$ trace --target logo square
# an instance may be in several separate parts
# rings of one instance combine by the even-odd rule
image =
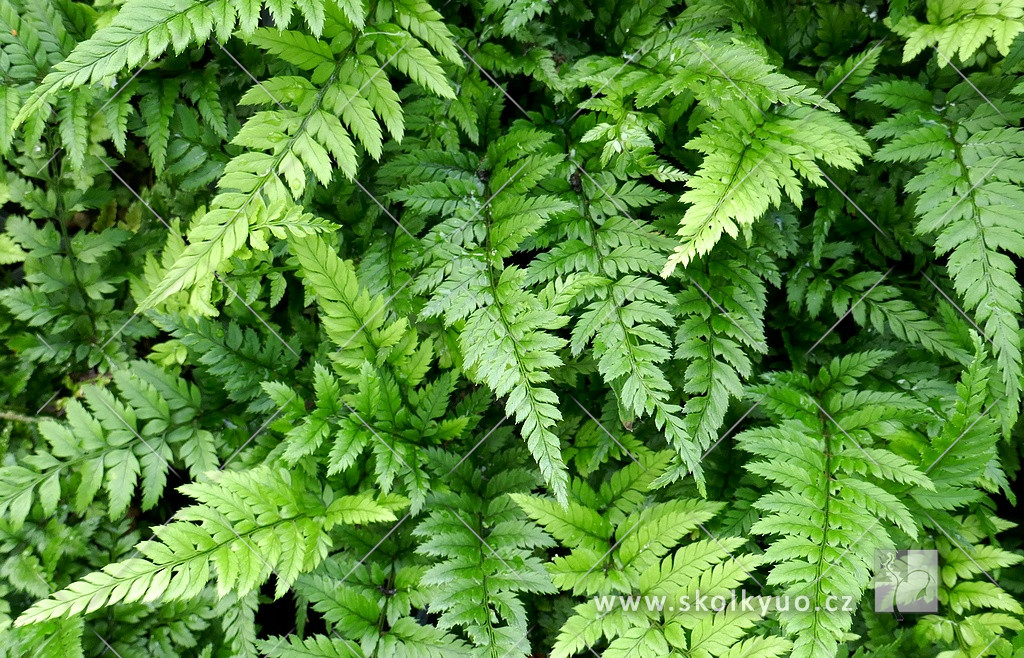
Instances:
[[[903,613],[934,613],[938,611],[938,555],[936,550],[877,550],[875,556],[875,608],[876,612]]]

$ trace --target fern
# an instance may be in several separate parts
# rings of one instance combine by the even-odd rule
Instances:
[[[764,514],[750,529],[753,534],[778,536],[765,553],[765,559],[774,565],[766,583],[781,586],[789,597],[806,596],[811,600],[805,612],[794,609],[780,612],[780,621],[794,640],[793,656],[832,656],[853,623],[849,610],[825,613],[827,597],[860,596],[867,586],[875,550],[896,548],[887,525],[892,524],[912,539],[918,537],[919,527],[901,498],[914,489],[935,490],[935,485],[911,462],[886,448],[879,434],[913,424],[922,406],[902,392],[851,389],[851,385],[880,365],[891,354],[884,352],[865,352],[831,360],[813,380],[801,375],[780,375],[759,393],[768,396],[762,404],[776,425],[744,431],[736,437],[741,448],[761,459],[748,464],[746,469],[778,486],[753,504]]]
[[[325,331],[339,350],[333,356],[336,364],[347,377],[355,377],[365,362],[378,365],[385,363],[395,366],[403,375],[403,380],[413,384],[422,379],[424,358],[429,358],[430,344],[418,345],[415,333],[404,318],[388,323],[386,300],[381,296],[370,297],[366,290],[361,289],[352,264],[341,260],[321,238],[311,237],[290,242],[291,249],[301,265],[303,273],[323,310]]]
[[[547,194],[528,194],[562,160],[560,156],[543,152],[550,136],[520,125],[489,146],[487,182],[463,176],[449,184],[429,178],[392,195],[415,212],[444,214],[424,239],[434,247],[416,285],[432,297],[422,313],[428,317],[442,315],[447,326],[460,322],[459,346],[470,375],[490,387],[497,396],[505,398],[506,412],[523,425],[524,437],[546,480],[560,499],[566,496],[566,475],[554,426],[561,417],[556,394],[544,384],[551,380],[546,371],[562,363],[556,353],[566,342],[551,332],[564,324],[565,319],[550,301],[524,289],[527,273],[514,266],[502,268],[503,259],[508,258],[553,215],[566,209],[568,204]]]
[[[633,65],[627,62],[628,73],[617,77],[617,93],[633,97],[637,108],[649,107],[669,95],[684,94],[708,104],[708,112],[698,134],[684,146],[705,155],[700,167],[688,181],[689,190],[680,197],[688,206],[677,233],[681,240],[661,272],[667,277],[675,268],[708,253],[724,233],[735,237],[785,197],[800,206],[800,178],[815,186],[825,185],[826,179],[816,161],[843,169],[853,169],[868,152],[867,143],[842,119],[828,112],[837,109],[825,99],[774,68],[754,48],[729,43],[725,34],[713,34],[698,38],[679,32],[667,35],[660,47]],[[613,146],[636,141],[641,134],[659,131],[658,122],[623,133],[621,126],[617,137],[605,130],[602,135]],[[603,77],[590,72],[583,79],[598,89],[604,89]],[[594,62],[594,68],[617,67],[613,61]]]
[[[662,654],[674,651],[689,651],[712,656],[753,654],[767,656],[782,656],[791,645],[780,637],[746,636],[756,618],[740,611],[695,612],[665,604],[665,600],[698,595],[716,596],[734,588],[747,579],[759,560],[756,555],[730,556],[729,551],[738,547],[743,540],[704,538],[680,545],[682,539],[699,531],[722,507],[715,502],[681,499],[645,506],[646,490],[668,463],[667,452],[619,470],[596,491],[583,482],[573,481],[574,496],[565,510],[549,499],[519,495],[513,497],[520,506],[571,552],[567,556],[555,558],[548,566],[556,586],[577,593],[603,593],[607,595],[576,606],[556,639],[552,656],[570,656],[590,652],[603,639],[608,643],[602,655],[619,656]],[[613,593],[629,595],[645,601],[661,600],[661,609],[632,609]]]
[[[20,625],[94,610],[115,603],[161,599],[171,601],[195,597],[210,579],[210,567],[216,571],[218,592],[247,595],[274,573],[277,580],[277,596],[284,594],[298,575],[318,565],[331,543],[327,532],[338,523],[363,523],[395,520],[394,511],[405,503],[399,496],[375,499],[367,494],[335,497],[331,489],[311,489],[300,479],[283,470],[264,468],[241,473],[220,473],[221,487],[214,483],[185,485],[184,491],[198,502],[178,513],[176,521],[156,529],[157,541],[144,541],[137,547],[143,557],[109,565],[34,605],[17,620]]]
[[[907,191],[915,195],[915,207],[919,220],[915,230],[921,235],[934,236],[935,254],[947,257],[947,265],[956,292],[981,332],[989,339],[997,360],[1007,403],[1003,406],[1004,431],[1016,421],[1022,366],[1018,316],[1021,308],[1021,286],[1014,280],[1016,268],[1009,254],[1020,256],[1020,230],[1007,213],[1024,198],[1012,181],[1021,162],[1023,132],[1005,124],[1024,115],[1024,107],[1014,101],[1001,110],[977,95],[971,83],[965,82],[950,90],[951,103],[938,111],[930,105],[930,94],[922,85],[904,81],[898,86],[903,96],[893,96],[893,84],[884,82],[860,92],[865,99],[879,101],[898,110],[897,114],[873,127],[870,137],[889,140],[875,155],[883,162],[925,163],[907,184]],[[946,157],[933,159],[938,153]]]
[[[354,135],[373,157],[381,157],[380,119],[396,139],[401,139],[402,121],[397,94],[380,72],[390,63],[428,90],[449,97],[453,95],[436,60],[414,35],[388,19],[412,26],[428,44],[455,62],[449,34],[425,2],[394,7],[395,16],[377,16],[380,22],[366,27],[362,8],[350,4],[341,10],[313,2],[296,3],[313,35],[286,30],[255,29],[259,5],[237,8],[240,30],[252,43],[303,71],[311,71],[310,76],[278,76],[257,84],[241,101],[246,104],[278,107],[255,114],[231,141],[250,150],[229,161],[211,207],[189,230],[189,244],[139,306],[148,309],[175,293],[205,279],[243,246],[251,227],[282,227],[300,236],[313,227],[322,230],[323,224],[312,224],[295,203],[303,195],[308,170],[325,186],[330,180],[334,162],[350,179],[356,175],[356,151],[350,135]],[[97,82],[141,63],[147,55],[152,61],[170,46],[177,52],[216,33],[218,41],[226,41],[236,22],[236,9],[227,0],[210,3],[189,1],[159,7],[145,1],[127,4],[109,26],[97,32],[50,73],[16,117],[15,125],[39,110],[56,90]],[[157,171],[163,167],[169,113],[152,125],[148,135]],[[273,12],[278,19],[290,17],[292,4],[275,4]],[[336,44],[337,52],[318,37],[324,32]],[[176,95],[173,85],[159,93]],[[169,110],[171,106],[161,96],[160,107]]]
[[[351,179],[356,175],[356,151],[350,135],[354,135],[372,157],[381,157],[381,133],[378,120],[383,121],[395,139],[401,139],[402,121],[396,93],[381,73],[390,62],[425,88],[445,97],[453,95],[433,57],[422,45],[408,45],[417,39],[397,25],[385,22],[369,26],[377,30],[361,36],[364,19],[358,10],[340,16],[336,9],[319,17],[339,51],[316,39],[321,30],[315,28],[313,37],[290,31],[257,30],[250,39],[256,45],[302,70],[312,71],[310,80],[300,76],[279,76],[257,84],[240,102],[258,106],[276,105],[277,109],[257,112],[232,140],[234,144],[254,150],[232,158],[218,184],[221,194],[213,200],[212,207],[189,231],[189,245],[139,306],[146,309],[209,275],[242,246],[251,227],[281,228],[297,237],[327,227],[314,222],[293,203],[303,196],[308,170],[323,186],[329,183],[335,165]],[[424,25],[435,25],[435,30],[421,30],[433,46],[450,54],[447,31],[437,27],[428,10]],[[366,58],[350,55],[367,47],[374,53]],[[414,5],[419,12],[428,5]]]
[[[576,199],[577,211],[564,213],[543,233],[542,242],[558,242],[534,261],[528,274],[529,280],[553,284],[551,295],[569,299],[568,307],[583,307],[573,327],[570,348],[575,357],[591,346],[602,378],[616,391],[622,422],[630,426],[636,418],[649,414],[701,486],[700,453],[711,441],[695,442],[680,416],[681,408],[670,401],[671,386],[660,364],[670,359],[671,340],[663,327],[672,325],[674,300],[666,286],[648,276],[661,268],[667,241],[636,221],[628,209],[651,205],[666,198],[648,185],[628,181],[620,184],[610,172],[589,173],[584,169],[571,175],[578,178],[578,189],[564,195]]]
[[[692,189],[680,198],[690,205],[680,224],[679,236],[683,239],[662,273],[669,275],[676,265],[685,265],[695,257],[707,254],[724,232],[736,238],[741,228],[746,228],[773,206],[779,206],[784,195],[796,205],[800,205],[800,177],[814,185],[825,185],[827,178],[815,161],[843,169],[852,169],[868,151],[866,144],[850,127],[834,116],[812,108],[787,109],[774,113],[758,113],[757,108],[742,105],[734,110],[721,109],[722,118],[712,120],[688,146],[705,154],[701,169],[690,182]]]
[[[428,0],[0,0],[0,655],[331,656],[337,658],[571,656],[1009,657],[1024,651],[1022,529],[1010,521],[1020,479],[1021,291],[1019,279],[1024,47],[1024,6],[1017,0],[855,2],[724,0],[432,2]],[[903,550],[937,552],[936,610],[918,615],[906,607],[924,586],[916,577],[890,587]]]
[[[551,593],[555,591],[539,559],[531,555],[534,549],[550,547],[549,539],[529,524],[510,498],[510,494],[528,491],[535,483],[533,474],[523,468],[502,468],[503,464],[515,464],[509,457],[519,451],[499,452],[501,442],[495,441],[488,452],[490,467],[485,470],[466,467],[459,456],[447,455],[435,463],[447,470],[457,494],[438,494],[434,511],[415,528],[415,534],[423,540],[416,550],[437,560],[420,578],[421,584],[437,592],[437,597],[429,602],[430,611],[440,613],[438,627],[442,629],[462,628],[474,647],[473,654],[484,656],[528,656],[531,650],[525,639],[529,630],[526,610],[520,595]]]
[[[313,237],[290,244],[324,313],[324,330],[338,348],[331,356],[338,374],[356,389],[351,394],[340,397],[341,383],[327,369],[316,367],[314,381],[317,411],[289,432],[283,457],[290,464],[329,445],[326,458],[329,475],[349,468],[368,446],[374,456],[377,481],[388,492],[399,473],[410,495],[413,511],[420,511],[428,489],[423,457],[417,454],[417,443],[449,441],[459,436],[469,421],[465,418],[442,419],[452,390],[452,380],[447,374],[425,385],[422,380],[431,364],[433,347],[429,341],[421,344],[404,318],[388,323],[384,298],[371,296],[360,286],[351,263],[339,259],[322,239]],[[295,392],[278,403],[282,408],[297,396]],[[412,404],[411,412],[403,407]]]
[[[1000,486],[1007,491],[1009,487],[1001,467],[994,455],[998,438],[997,421],[988,415],[995,401],[990,399],[988,385],[991,369],[976,339],[977,354],[957,385],[957,397],[941,432],[930,443],[918,447],[920,454],[919,460],[935,487],[934,492],[915,492],[914,501],[937,514],[939,510],[950,510],[983,500],[984,491],[996,492]],[[955,527],[951,522],[947,527]]]
[[[685,290],[679,297],[683,318],[677,333],[675,357],[687,363],[684,390],[691,395],[684,406],[686,429],[705,451],[715,444],[731,400],[743,397],[743,380],[752,374],[752,354],[764,351],[764,327],[760,319],[766,303],[767,287],[745,264],[766,263],[767,254],[742,249],[731,240],[722,251],[722,264],[708,259],[705,271],[694,271]]]
[[[6,220],[6,233],[12,250],[23,265],[22,285],[6,287],[0,294],[0,302],[22,326],[23,360],[42,363],[71,360],[94,365],[103,357],[102,345],[93,344],[92,337],[100,332],[109,336],[130,316],[115,308],[114,299],[104,297],[124,290],[124,276],[118,270],[125,257],[125,248],[133,236],[117,226],[92,234],[78,233],[65,240],[53,225],[40,226],[24,217],[11,217]],[[140,332],[134,328],[128,335],[137,337]],[[99,302],[92,308],[93,299]]]
[[[1020,619],[1024,611],[1018,602],[1001,587],[990,580],[990,574],[1001,574],[1002,570],[1020,562],[1022,556],[993,545],[980,543],[989,532],[982,529],[985,525],[993,525],[998,533],[1011,528],[1013,524],[997,518],[983,520],[976,516],[955,519],[961,531],[956,540],[941,536],[934,542],[942,564],[941,581],[938,589],[939,601],[951,610],[953,619],[932,615],[922,618],[913,629],[915,640],[922,644],[943,646],[949,656],[967,656],[985,652],[991,648],[998,652],[1008,650],[1010,641],[1001,636],[1005,630],[1018,631],[1024,627]]]
[[[405,525],[408,514],[386,532],[377,532],[367,527],[342,527],[339,544],[347,549],[333,555],[317,573],[299,576],[295,588],[327,622],[330,633],[305,639],[295,635],[284,638],[271,638],[261,643],[263,650],[270,655],[302,655],[302,651],[318,655],[333,655],[334,651],[346,656],[372,652],[431,656],[454,655],[470,655],[469,646],[460,638],[448,631],[422,622],[432,591],[421,582],[427,567],[414,550],[416,542],[412,534],[412,524]]]
[[[952,2],[928,1],[927,6],[927,22],[923,23],[911,16],[906,16],[892,23],[893,30],[906,40],[903,55],[904,61],[909,61],[929,46],[938,50],[940,67],[948,65],[956,56],[962,61],[967,61],[991,38],[999,53],[1006,56],[1015,37],[1024,30],[1024,6],[1013,0],[1001,0],[994,2],[982,2],[975,0],[957,0]]]
[[[44,515],[53,515],[64,489],[78,511],[85,511],[102,487],[109,499],[107,512],[112,519],[119,518],[126,512],[137,484],[142,484],[142,509],[152,508],[162,496],[169,471],[175,471],[172,463],[183,464],[195,475],[217,468],[217,453],[213,435],[208,430],[196,428],[193,421],[201,411],[201,402],[198,390],[186,382],[173,378],[150,364],[136,362],[130,371],[121,370],[113,374],[124,403],[102,387],[90,386],[82,390],[89,409],[75,400],[68,401],[67,424],[45,419],[38,428],[49,448],[24,457],[23,464],[0,467],[0,505],[16,528],[23,523],[37,500]],[[68,476],[72,469],[81,476],[73,486]]]
[[[242,328],[235,320],[224,323],[203,319],[187,319],[168,317],[157,317],[157,324],[170,333],[189,352],[194,354],[202,371],[216,378],[228,397],[237,401],[250,403],[250,408],[256,411],[264,411],[269,408],[265,400],[261,399],[261,382],[278,376],[289,371],[297,365],[296,349],[273,337],[263,338],[252,328]]]

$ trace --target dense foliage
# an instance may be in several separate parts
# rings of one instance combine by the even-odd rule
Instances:
[[[526,657],[1024,656],[1024,535],[1013,522],[1022,441],[1022,292],[1018,267],[1024,248],[1024,0],[693,0],[114,0],[0,0],[0,649],[0,656]],[[877,550],[929,549],[939,552],[938,613],[897,615],[876,610],[871,587]],[[752,594],[808,596],[811,609],[703,611],[603,605],[600,597],[720,594],[743,588]],[[825,610],[830,596],[850,596],[852,609]]]

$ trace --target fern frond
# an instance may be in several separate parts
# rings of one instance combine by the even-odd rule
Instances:
[[[172,335],[194,355],[203,371],[216,378],[220,385],[231,399],[248,403],[254,411],[274,411],[261,397],[261,382],[280,378],[298,365],[297,344],[291,343],[287,345],[272,335],[265,337],[250,327],[243,328],[236,320],[223,323],[203,318],[192,319],[164,315],[155,317],[156,324]]]
[[[564,201],[535,189],[558,165],[562,156],[549,153],[550,135],[527,126],[516,126],[489,146],[489,198],[480,201],[485,192],[479,182],[455,180],[450,187],[437,180],[414,181],[418,187],[406,187],[394,195],[418,213],[443,212],[446,217],[429,231],[426,240],[431,247],[425,269],[415,285],[432,295],[422,314],[427,317],[442,315],[447,326],[464,321],[458,343],[470,376],[486,385],[505,400],[506,412],[522,424],[524,437],[547,482],[559,499],[565,501],[567,476],[554,426],[561,418],[556,395],[547,384],[552,379],[547,372],[563,363],[557,353],[566,342],[551,332],[565,324],[566,318],[525,287],[528,274],[514,265],[503,268],[501,264],[555,215],[570,207]],[[422,195],[441,201],[419,201]]]
[[[524,641],[529,629],[526,611],[521,598],[528,593],[555,593],[554,588],[540,560],[532,554],[537,549],[552,546],[550,539],[529,522],[508,494],[526,491],[536,484],[535,477],[523,468],[504,468],[514,463],[509,454],[493,450],[485,479],[483,469],[457,468],[449,476],[467,485],[458,496],[438,495],[438,507],[414,529],[414,534],[422,540],[416,551],[436,560],[419,581],[434,592],[429,609],[440,614],[438,628],[445,630],[457,627],[463,629],[479,655],[529,656],[530,646]],[[445,461],[458,466],[458,458],[453,456]]]
[[[352,180],[357,174],[357,142],[375,159],[382,154],[382,132],[378,121],[383,122],[397,140],[404,129],[397,95],[382,70],[391,64],[428,90],[442,97],[454,97],[437,59],[413,35],[386,19],[362,30],[361,8],[355,21],[328,13],[326,25],[331,35],[346,34],[346,39],[321,40],[319,28],[309,35],[294,31],[265,29],[242,31],[252,43],[309,73],[309,77],[279,76],[254,86],[242,99],[242,104],[274,107],[253,114],[231,141],[247,150],[230,161],[218,183],[219,193],[213,200],[210,210],[196,220],[188,233],[188,245],[138,307],[143,310],[153,307],[171,295],[211,276],[222,263],[235,254],[258,227],[282,227],[286,233],[300,237],[312,231],[326,230],[331,224],[315,221],[297,205],[303,198],[309,173],[324,187],[331,182],[336,167]],[[449,35],[435,27],[426,33],[435,45],[450,52]],[[407,19],[418,18],[420,28],[434,20],[421,4],[416,4]]]
[[[832,360],[814,380],[801,384],[782,377],[761,391],[770,399],[764,404],[777,424],[742,432],[735,438],[742,449],[762,459],[747,464],[746,469],[778,486],[753,504],[764,515],[750,528],[752,533],[777,537],[764,554],[766,560],[775,564],[766,583],[781,586],[786,597],[807,596],[811,601],[806,611],[792,609],[780,612],[780,620],[794,640],[794,655],[822,658],[832,658],[853,622],[850,610],[826,611],[826,597],[860,596],[868,585],[876,549],[895,548],[888,526],[893,523],[913,539],[918,535],[918,523],[901,500],[910,489],[904,482],[913,481],[917,487],[933,491],[936,487],[916,468],[888,450],[871,444],[915,422],[920,406],[903,394],[880,394],[870,391],[844,393],[864,374],[880,364],[884,354],[865,354]],[[899,470],[902,474],[888,472],[886,465]],[[786,387],[798,383],[796,391]],[[814,398],[825,394],[820,403]]]
[[[974,93],[974,85],[964,82],[949,92],[955,97],[964,96],[964,102],[939,109],[917,103],[909,105],[893,118],[912,121],[918,126],[906,132],[880,123],[868,136],[890,139],[875,155],[882,162],[923,163],[905,188],[916,197],[915,208],[919,220],[915,229],[920,236],[933,236],[936,255],[947,257],[947,266],[955,289],[967,310],[973,313],[977,326],[992,344],[1006,400],[1001,412],[1005,432],[1017,418],[1021,387],[1022,360],[1019,321],[1022,293],[1012,257],[1024,255],[1024,233],[1013,219],[1014,209],[1024,201],[1024,194],[1015,183],[1024,160],[1024,131],[1006,123],[1024,115],[1024,110],[1016,102],[1000,112]],[[887,93],[881,85],[862,92],[867,99]],[[917,93],[926,96],[920,86]],[[935,153],[944,155],[934,160]]]
[[[948,2],[928,0],[926,22],[922,23],[912,16],[905,16],[891,23],[892,30],[906,39],[903,51],[903,62],[910,61],[926,48],[933,47],[939,51],[938,66],[943,67],[956,57],[965,63],[991,38],[1000,54],[1006,56],[1014,39],[1024,28],[1024,5],[1018,0],[999,0],[986,2],[981,0],[955,0]]]
[[[675,250],[661,274],[668,277],[678,265],[685,266],[694,259],[708,253],[724,234],[736,237],[769,209],[782,203],[784,196],[799,208],[802,204],[800,178],[815,186],[825,186],[825,178],[817,161],[842,169],[853,169],[869,151],[867,143],[854,129],[837,116],[821,110],[803,107],[789,107],[763,114],[749,104],[720,108],[718,115],[703,126],[702,134],[691,141],[687,146],[706,155],[700,169],[689,181],[690,188],[680,199],[690,204],[680,223],[679,235],[682,242]]]
[[[142,484],[141,509],[151,509],[161,498],[172,463],[184,464],[197,475],[217,468],[217,455],[214,437],[209,431],[196,428],[192,422],[201,412],[201,398],[195,387],[148,363],[133,362],[131,371],[119,370],[113,375],[123,402],[105,389],[91,385],[82,389],[87,406],[73,399],[68,401],[66,423],[48,419],[39,424],[39,433],[49,446],[21,459],[19,463],[0,467],[0,505],[15,528],[21,526],[37,500],[44,515],[53,515],[60,499],[69,498],[78,512],[84,512],[103,488],[108,498],[108,513],[111,519],[123,516],[135,494],[136,485]],[[81,476],[73,481],[69,476],[73,470]]]
[[[604,638],[608,643],[605,656],[664,655],[674,651],[696,651],[695,655],[726,656],[746,638],[757,617],[734,608],[711,614],[682,603],[685,597],[725,595],[747,579],[761,558],[750,554],[731,555],[744,540],[707,538],[683,543],[683,539],[695,533],[721,509],[721,504],[700,500],[677,499],[666,503],[652,503],[625,515],[619,508],[580,496],[570,503],[568,518],[552,499],[517,494],[513,498],[529,515],[573,551],[567,556],[557,557],[547,566],[560,589],[591,595],[590,601],[578,604],[562,626],[551,655],[565,657],[588,652]],[[664,453],[636,469],[632,465],[615,475],[617,490],[644,471],[641,483],[655,479],[667,464],[671,453]],[[769,656],[777,656],[791,645],[780,638],[749,638]],[[590,533],[603,536],[604,542],[591,545]],[[586,492],[586,485],[574,480],[572,490]]]
[[[195,598],[210,579],[211,566],[216,573],[219,593],[233,591],[242,596],[254,590],[272,574],[277,575],[277,597],[283,594],[299,574],[310,570],[322,561],[332,543],[327,532],[338,524],[359,524],[395,520],[394,510],[404,505],[400,496],[376,500],[369,494],[335,497],[331,489],[311,490],[302,478],[281,470],[264,467],[237,473],[218,472],[209,483],[185,485],[182,490],[199,503],[181,510],[174,521],[155,530],[157,541],[144,541],[137,546],[144,558],[133,558],[106,566],[28,608],[15,622],[20,625],[92,612],[104,606],[160,599],[167,601]]]
[[[372,297],[359,283],[352,263],[341,259],[326,240],[318,236],[289,239],[289,247],[301,266],[303,275],[323,312],[323,320],[326,333],[339,350],[332,357],[342,373],[353,380],[357,377],[364,362],[379,364],[388,363],[399,368],[418,360],[416,356],[419,347],[415,332],[404,317],[389,323],[389,312],[386,299],[380,295]],[[416,383],[413,373],[409,371],[410,383]],[[429,344],[420,349],[430,350]]]

